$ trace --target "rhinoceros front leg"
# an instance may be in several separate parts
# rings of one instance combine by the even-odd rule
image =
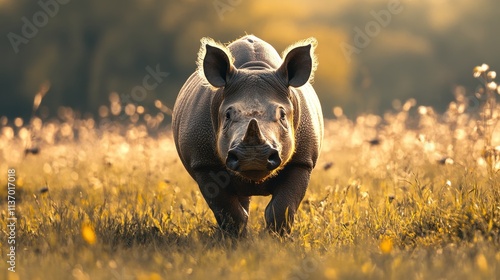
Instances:
[[[246,226],[248,222],[250,197],[233,194],[229,192],[230,177],[227,171],[220,171],[218,172],[200,173],[196,174],[197,181],[201,192],[206,201],[213,212],[219,226],[223,231],[233,236],[242,236],[246,235]]]
[[[222,193],[214,200],[207,200],[210,207],[213,212],[219,226],[224,232],[232,236],[246,236],[247,232],[247,225],[249,213],[248,212],[250,197],[239,197],[235,195],[230,195],[226,193]]]
[[[310,178],[311,170],[301,167],[288,166],[280,172],[274,183],[273,181],[274,188],[272,192],[272,198],[265,210],[265,215],[266,225],[268,229],[282,235],[290,233],[290,230],[293,223],[295,214],[305,194]]]

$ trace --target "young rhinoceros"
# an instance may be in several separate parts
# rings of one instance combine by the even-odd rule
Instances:
[[[234,235],[245,235],[249,212],[250,197],[254,195],[273,196],[265,211],[266,226],[282,235],[289,232],[296,212],[308,186],[311,172],[315,166],[323,139],[323,121],[321,107],[315,91],[309,82],[316,67],[314,52],[316,40],[312,38],[297,43],[286,50],[282,59],[271,45],[251,34],[233,42],[226,47],[208,38],[203,38],[198,61],[198,71],[191,75],[180,91],[173,112],[172,126],[176,147],[183,165],[198,184],[202,194],[213,212],[220,228]]]

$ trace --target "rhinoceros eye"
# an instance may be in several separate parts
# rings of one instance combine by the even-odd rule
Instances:
[[[285,121],[286,119],[286,113],[284,109],[285,108],[280,108],[280,120]]]
[[[227,108],[224,115],[225,115],[225,121],[227,121],[231,120],[232,116],[232,113],[233,109],[234,108],[230,107],[228,108]]]
[[[279,108],[279,121],[282,126],[283,126],[286,130],[288,126],[286,116],[286,112],[284,108]]]
[[[232,116],[232,112],[231,108],[228,108],[225,113],[225,117],[223,125],[223,128],[226,129],[231,121]]]

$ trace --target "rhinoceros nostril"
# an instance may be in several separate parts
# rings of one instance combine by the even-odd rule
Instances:
[[[269,170],[273,170],[279,167],[281,163],[281,159],[278,151],[274,149],[273,148],[269,157],[268,156],[267,165],[267,169]]]
[[[232,170],[237,171],[239,168],[239,159],[235,151],[231,150],[228,153],[226,160],[226,167]]]

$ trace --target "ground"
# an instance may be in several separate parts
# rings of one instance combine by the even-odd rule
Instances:
[[[458,99],[446,113],[438,114],[428,107],[416,107],[411,100],[383,116],[363,115],[349,121],[336,107],[336,118],[326,121],[324,146],[304,200],[301,205],[291,235],[283,238],[268,233],[264,228],[263,212],[270,197],[255,197],[250,206],[249,237],[238,240],[224,236],[217,229],[214,218],[195,184],[179,161],[168,125],[162,122],[163,116],[156,121],[111,122],[106,119],[79,118],[69,109],[64,110],[57,121],[33,118],[30,124],[17,126],[2,123],[0,139],[1,230],[0,239],[3,270],[8,279],[368,279],[500,279],[500,191],[497,148],[489,148],[496,138],[482,133],[491,126],[463,108]],[[11,214],[17,218],[15,235],[15,273],[7,271],[6,262],[10,249],[7,226]],[[15,184],[15,208],[8,212],[8,178]]]

